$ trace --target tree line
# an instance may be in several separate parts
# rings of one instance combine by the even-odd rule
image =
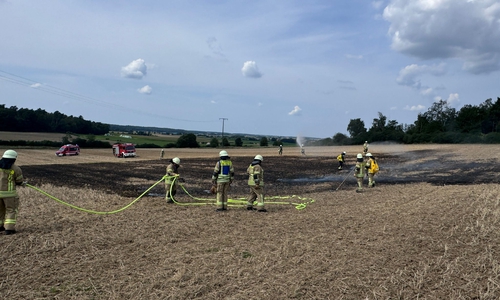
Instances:
[[[70,132],[77,134],[87,134],[102,135],[109,132],[111,125],[102,123],[85,120],[82,116],[76,117],[72,116],[68,116],[57,111],[53,113],[49,113],[42,109],[33,110],[24,108],[19,109],[15,106],[7,107],[2,103],[0,106],[0,131],[35,132],[65,133]]]
[[[347,127],[349,136],[342,133],[336,133],[332,138],[322,139],[313,144],[318,145],[348,145],[361,144],[365,141],[376,142],[392,141],[405,144],[428,143],[500,143],[500,96],[494,103],[491,98],[478,105],[465,105],[458,111],[450,106],[448,102],[444,100],[435,101],[426,112],[418,113],[417,120],[412,124],[400,124],[395,120],[389,120],[379,111],[378,118],[374,118],[369,129],[365,128],[365,123],[360,119],[351,119]]]

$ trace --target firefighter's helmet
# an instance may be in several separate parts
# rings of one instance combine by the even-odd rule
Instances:
[[[228,156],[228,155],[227,151],[223,150],[219,152],[219,157],[223,157]]]
[[[17,153],[16,151],[12,150],[6,150],[3,155],[2,158],[17,159],[18,154]]]
[[[368,157],[372,157],[372,154],[371,153],[367,153],[366,156]]]
[[[254,158],[254,160],[258,160],[263,161],[263,157],[260,155],[256,155]]]
[[[172,160],[173,162],[174,163],[178,165],[180,164],[180,159],[178,157],[174,157]]]
[[[362,154],[360,153],[358,153],[357,156],[358,160],[360,158],[363,158]]]

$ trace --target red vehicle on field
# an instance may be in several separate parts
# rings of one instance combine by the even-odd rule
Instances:
[[[136,155],[136,150],[134,144],[130,143],[117,143],[112,146],[113,150],[113,153],[115,157],[125,158],[128,157],[135,157]]]
[[[65,144],[67,145],[63,145],[55,154],[60,157],[60,156],[75,155],[79,155],[80,153],[80,148],[77,143],[76,145],[70,144]]]

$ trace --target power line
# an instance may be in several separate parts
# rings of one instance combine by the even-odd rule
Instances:
[[[134,109],[113,103],[108,102],[75,93],[52,86],[44,84],[38,86],[39,83],[24,77],[20,76],[1,70],[0,72],[7,75],[0,75],[0,79],[8,82],[51,94],[74,100],[98,105],[116,109],[159,118],[178,121],[202,123],[216,122],[218,121],[209,121],[191,120],[174,118],[147,112],[141,111],[135,108]]]

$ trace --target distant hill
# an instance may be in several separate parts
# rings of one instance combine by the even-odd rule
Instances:
[[[221,133],[219,132],[195,131],[191,130],[177,129],[171,128],[167,128],[151,127],[145,126],[125,125],[109,124],[110,128],[110,131],[127,132],[153,132],[161,134],[181,135],[188,133],[192,133],[196,135],[202,134],[205,135],[216,135]]]
[[[197,135],[218,136],[222,135],[220,131],[215,132],[209,131],[203,131],[189,130],[169,128],[164,128],[143,126],[125,125],[109,124],[110,128],[110,131],[125,132],[131,133],[132,132],[152,132],[162,134],[176,135],[180,135],[190,133]],[[243,133],[231,133],[225,132],[225,135],[230,136],[247,136],[260,137],[267,136],[265,137],[288,138],[296,138],[293,136],[277,136],[263,135]],[[312,139],[311,137],[306,139]]]

